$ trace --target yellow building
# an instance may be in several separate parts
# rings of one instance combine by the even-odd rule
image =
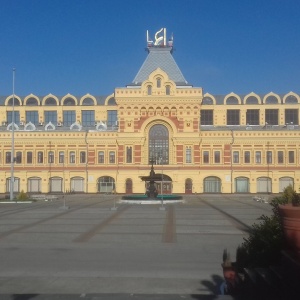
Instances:
[[[14,192],[45,193],[79,192],[88,193],[114,192],[119,193],[145,193],[145,183],[139,178],[149,174],[150,164],[154,164],[155,172],[161,174],[162,182],[157,182],[157,190],[164,193],[278,193],[291,183],[296,191],[300,190],[299,112],[300,96],[292,92],[282,95],[272,93],[261,95],[254,94],[240,95],[233,93],[226,95],[203,94],[202,88],[193,86],[186,81],[172,55],[173,45],[172,39],[166,40],[166,31],[163,29],[156,33],[154,41],[150,40],[147,32],[147,43],[148,55],[132,83],[122,88],[116,88],[111,95],[101,97],[88,94],[80,97],[69,94],[62,97],[50,94],[41,97],[32,94],[25,96],[12,95],[0,97],[0,183],[0,194],[9,193],[11,188],[10,177],[14,178],[13,184]]]

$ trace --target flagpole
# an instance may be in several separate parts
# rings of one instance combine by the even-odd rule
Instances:
[[[14,162],[15,162],[14,158],[15,154],[14,147],[14,135],[15,117],[14,107],[15,101],[15,93],[14,88],[15,90],[14,84],[15,86],[15,68],[13,68],[13,94],[12,113],[12,137],[11,156],[11,167],[10,186],[10,200],[12,201],[14,198],[13,191],[14,193]]]

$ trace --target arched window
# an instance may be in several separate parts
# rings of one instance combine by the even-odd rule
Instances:
[[[112,97],[108,100],[107,105],[109,106],[113,106],[117,105],[114,97]]]
[[[170,95],[170,87],[168,84],[166,87],[166,95]]]
[[[38,102],[37,99],[33,98],[29,98],[28,100],[27,98],[26,105],[27,106],[38,106]]]
[[[204,97],[202,101],[202,105],[213,105],[213,99],[210,97]]]
[[[254,96],[251,96],[246,99],[246,104],[254,104],[254,105],[259,103],[259,102],[258,98]]]
[[[64,100],[64,106],[75,106],[76,105],[75,100],[71,98],[68,98]]]
[[[114,178],[108,176],[105,176],[98,178],[97,183],[97,189],[99,193],[112,193],[115,189],[115,182]]]
[[[278,104],[278,99],[274,96],[270,95],[272,96],[268,96],[265,102],[265,104]]]
[[[238,99],[234,96],[229,96],[231,97],[227,98],[226,103],[228,105],[238,105],[239,103]]]
[[[290,95],[286,98],[285,103],[288,104],[298,104],[298,102],[297,98],[293,95]]]
[[[49,97],[51,98],[47,98],[45,101],[45,106],[56,106],[57,105],[57,101],[53,98]]]
[[[86,98],[82,101],[82,105],[85,106],[93,106],[94,104],[94,100],[90,98]]]
[[[203,182],[204,184],[204,193],[220,193],[221,191],[221,182],[220,178],[213,176],[209,176],[211,177],[206,177]]]
[[[17,100],[16,96],[13,100],[13,98],[11,98],[8,100],[8,104],[6,105],[11,106],[20,106],[20,102],[18,98]]]
[[[149,136],[149,163],[151,160],[155,164],[169,164],[169,134],[168,129],[163,125],[161,125],[157,124],[159,125],[155,125],[150,129]]]
[[[152,87],[153,86],[149,85],[147,87],[147,93],[148,95],[152,95]]]
[[[157,88],[160,88],[161,86],[161,79],[159,78],[158,77],[156,81],[157,85]]]

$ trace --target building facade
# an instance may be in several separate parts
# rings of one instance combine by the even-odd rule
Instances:
[[[162,29],[156,33],[154,41],[150,40],[147,32],[147,45],[148,55],[133,81],[124,87],[115,89],[111,95],[97,96],[88,94],[79,97],[69,94],[62,96],[49,95],[39,96],[32,94],[25,96],[12,95],[0,97],[0,194],[9,193],[12,186],[15,193],[22,191],[30,193],[63,193],[67,192],[98,193],[145,193],[145,183],[139,178],[149,174],[150,164],[154,164],[155,172],[161,174],[162,181],[156,183],[158,191],[165,193],[280,193],[287,185],[292,184],[297,192],[300,188],[300,152],[299,145],[300,135],[299,116],[300,98],[298,94],[291,92],[281,95],[270,92],[264,95],[254,94],[240,95],[233,93],[225,95],[203,94],[202,87],[195,87],[187,82],[172,55],[173,39],[166,40],[166,30]]]

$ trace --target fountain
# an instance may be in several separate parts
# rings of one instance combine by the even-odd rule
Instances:
[[[140,176],[141,180],[145,182],[149,182],[149,184],[145,193],[145,194],[132,195],[128,195],[122,196],[122,198],[120,202],[132,203],[149,204],[169,203],[170,202],[174,203],[175,202],[183,202],[182,197],[183,196],[171,194],[158,194],[155,184],[156,181],[163,181],[163,175],[157,174],[155,173],[153,163],[154,162],[152,159],[151,164],[151,168],[149,176]]]

